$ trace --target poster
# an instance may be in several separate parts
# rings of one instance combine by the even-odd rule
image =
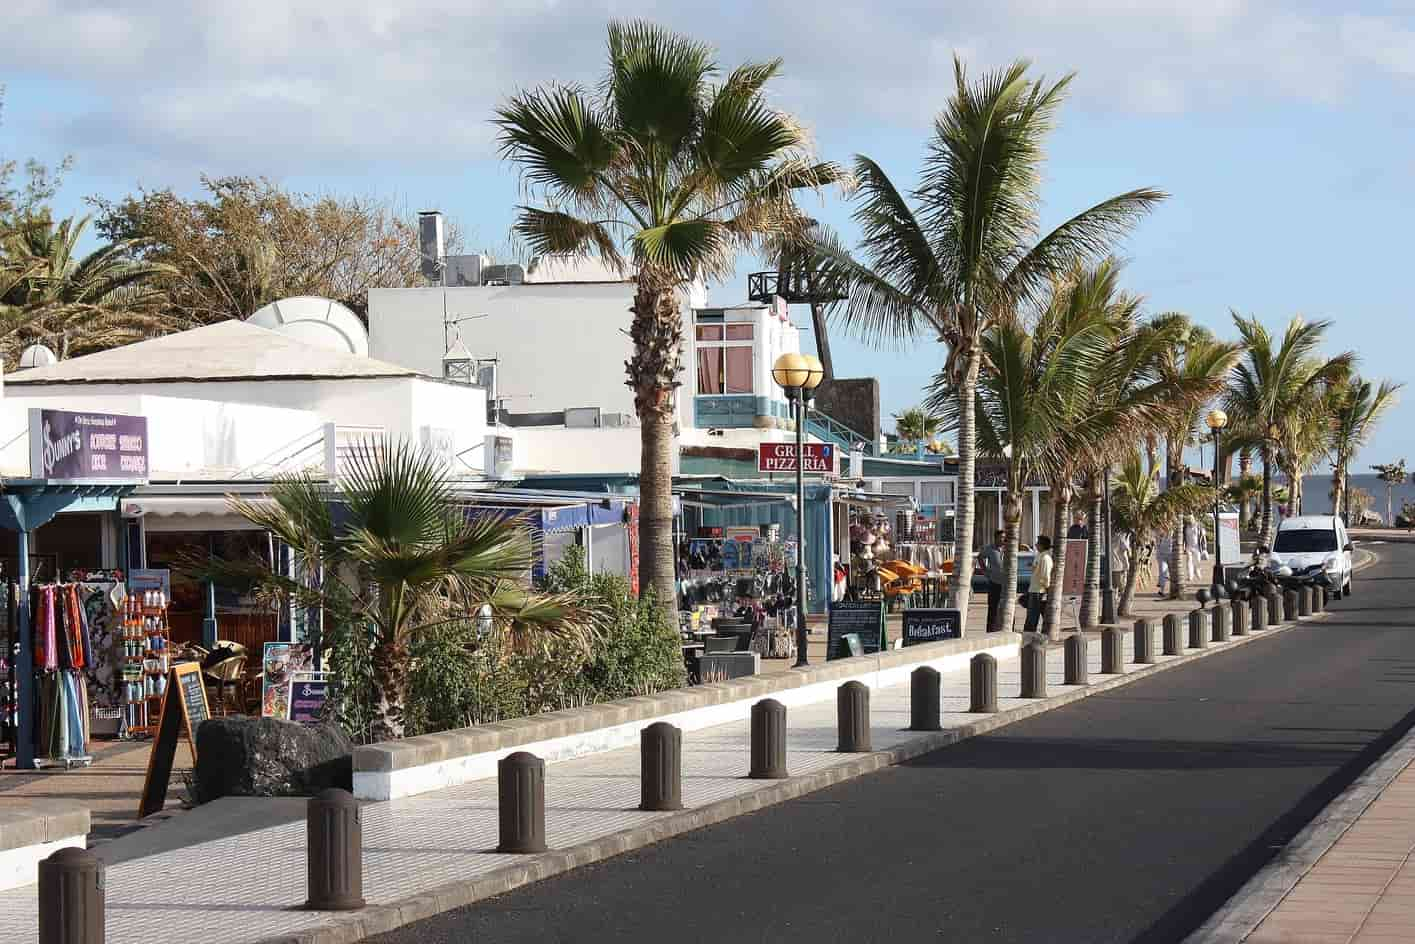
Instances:
[[[313,669],[313,647],[307,643],[267,642],[264,647],[264,656],[262,664],[262,717],[287,718],[289,714],[289,683],[296,677],[296,673],[310,673]]]
[[[304,724],[318,724],[323,718],[324,710],[328,694],[328,682],[323,673],[302,672],[297,674],[288,684],[286,699],[289,720]]]
[[[1088,546],[1088,539],[1065,539],[1065,570],[1063,575],[1062,596],[1080,597],[1084,591]]]
[[[1221,512],[1218,517],[1218,546],[1221,559],[1226,566],[1242,563],[1238,517],[1237,512]]]

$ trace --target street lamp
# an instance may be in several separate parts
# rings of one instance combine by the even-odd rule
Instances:
[[[1102,625],[1113,625],[1116,621],[1114,589],[1114,580],[1112,570],[1112,550],[1111,467],[1107,461],[1103,476],[1103,493],[1102,530],[1103,542],[1101,564],[1102,593],[1101,620]]]
[[[1214,441],[1214,464],[1213,468],[1215,540],[1213,578],[1214,597],[1217,601],[1223,594],[1225,583],[1223,575],[1222,552],[1222,542],[1220,528],[1220,501],[1221,497],[1220,474],[1221,432],[1228,422],[1227,414],[1222,409],[1213,409],[1206,415],[1206,424],[1212,433]]]
[[[772,377],[795,405],[796,459],[796,518],[798,546],[797,577],[797,658],[795,666],[808,666],[806,613],[807,609],[806,584],[807,580],[804,490],[804,436],[809,398],[824,376],[824,370],[820,361],[812,355],[792,352],[781,355],[772,366]]]

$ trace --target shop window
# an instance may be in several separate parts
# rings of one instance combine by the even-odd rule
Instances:
[[[701,395],[726,394],[750,394],[754,393],[753,368],[754,325],[748,324],[728,324],[724,325],[700,325],[696,327],[697,393]]]

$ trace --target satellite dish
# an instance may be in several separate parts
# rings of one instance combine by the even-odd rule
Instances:
[[[246,319],[247,323],[283,334],[302,343],[363,357],[369,356],[369,344],[367,332],[359,318],[346,306],[327,298],[311,296],[297,296],[273,302],[259,309]]]
[[[35,344],[28,347],[22,352],[19,363],[20,369],[48,366],[57,363],[58,359],[54,352],[44,344]]]

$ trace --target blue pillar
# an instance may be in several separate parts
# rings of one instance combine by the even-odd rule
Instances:
[[[204,584],[205,611],[202,627],[202,645],[209,650],[215,647],[217,639],[217,628],[215,594],[215,584],[213,580],[207,580]]]
[[[22,529],[17,532],[18,567],[17,572],[19,598],[17,602],[19,649],[15,670],[16,674],[17,726],[16,765],[17,769],[35,769],[34,724],[34,657],[30,605],[30,533]]]

